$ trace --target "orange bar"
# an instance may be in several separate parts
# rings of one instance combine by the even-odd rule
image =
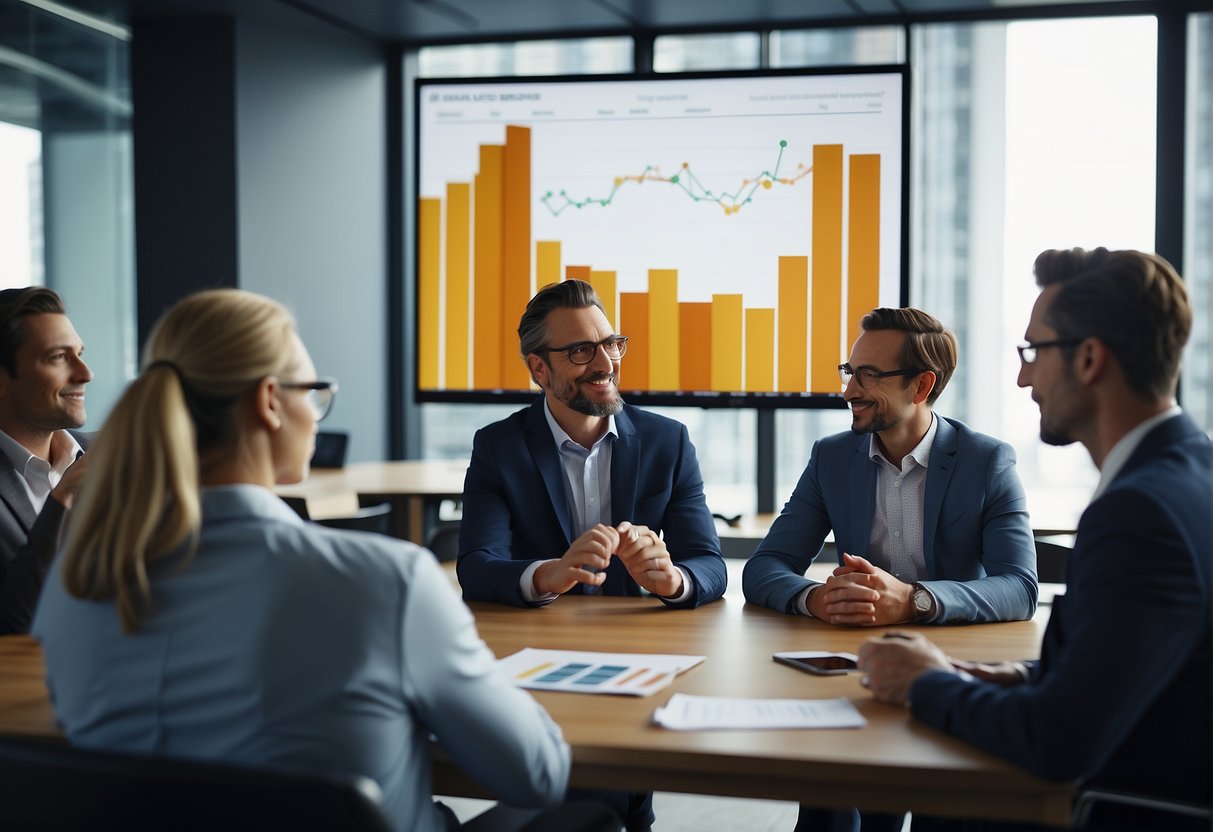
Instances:
[[[812,272],[812,334],[810,362],[810,390],[814,392],[836,392],[838,386],[836,366],[840,362],[842,329],[842,247],[843,145],[814,145],[811,244]]]
[[[718,392],[737,392],[742,390],[742,364],[743,296],[739,294],[714,294],[711,303],[711,389]]]
[[[502,387],[513,390],[530,390],[531,383],[526,364],[519,358],[516,328],[532,292],[530,252],[531,248],[531,130],[527,127],[507,126],[502,172],[502,264],[504,277],[500,311],[501,317],[500,350]]]
[[[703,302],[685,302],[679,304],[680,330],[680,389],[686,391],[707,391],[711,389],[711,359],[712,341],[711,336],[712,304]]]
[[[778,391],[783,392],[805,392],[807,387],[808,327],[808,258],[801,256],[780,256],[778,262]]]
[[[470,185],[466,183],[447,183],[446,298],[445,319],[446,323],[445,388],[451,390],[463,390],[469,388],[469,348],[468,344],[469,326]]]
[[[850,184],[848,226],[848,300],[847,304],[848,344],[853,344],[859,333],[859,322],[866,313],[878,305],[879,282],[880,186],[880,156],[876,154],[851,155],[849,160]]]
[[[423,198],[419,200],[418,236],[419,240],[419,304],[418,325],[419,359],[418,381],[421,389],[432,390],[439,389],[440,334],[441,198]]]
[[[589,282],[591,275],[591,266],[566,265],[564,279],[577,279]]]
[[[745,310],[745,391],[750,392],[774,392],[774,384],[775,309],[771,308],[754,308]]]
[[[650,389],[649,369],[650,365],[650,349],[647,340],[649,329],[649,295],[645,293],[620,293],[620,321],[622,334],[633,333],[629,337],[628,352],[621,367],[620,389],[646,391]]]
[[[649,281],[650,311],[648,336],[650,347],[650,390],[673,391],[679,389],[679,316],[677,294],[678,271],[673,269],[649,269]]]
[[[474,328],[473,386],[480,391],[502,388],[500,368],[501,332],[501,222],[502,146],[482,145],[480,149],[479,170],[474,179]],[[509,354],[517,355],[516,345]]]
[[[605,309],[605,314],[612,329],[616,329],[617,315],[616,271],[599,271],[595,270],[589,272],[588,280],[598,295]]]
[[[537,286],[541,287],[561,280],[561,243],[557,241],[536,241],[536,266]]]

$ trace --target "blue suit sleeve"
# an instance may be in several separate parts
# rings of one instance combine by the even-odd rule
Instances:
[[[506,496],[506,484],[494,454],[490,436],[483,429],[475,435],[470,463],[465,479],[457,574],[466,601],[490,601],[517,606],[529,606],[522,596],[519,586],[522,574],[533,560],[514,560],[512,551],[513,533],[511,512]]]
[[[815,583],[803,575],[820,552],[826,537],[832,527],[819,476],[821,446],[819,442],[814,444],[809,462],[790,498],[768,533],[746,564],[743,573],[743,590],[747,601],[787,613],[794,613],[793,603],[796,596],[807,587]]]
[[[664,539],[674,564],[687,570],[694,581],[695,590],[690,600],[676,606],[695,607],[720,598],[727,588],[727,572],[714,522],[705,500],[703,482],[694,447],[684,426],[680,426],[680,448],[671,495],[663,519]]]
[[[992,450],[984,471],[979,537],[972,538],[966,529],[951,535],[944,529],[936,545],[935,572],[941,579],[921,582],[934,594],[940,608],[934,622],[942,624],[978,623],[1030,619],[1035,612],[1038,598],[1035,549],[1024,491],[1016,471],[1014,450],[1008,445],[999,442]],[[947,580],[948,562],[985,573],[979,577]],[[954,481],[952,487],[962,484]]]

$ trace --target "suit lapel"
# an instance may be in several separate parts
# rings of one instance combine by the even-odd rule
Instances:
[[[847,489],[848,493],[848,508],[851,512],[851,545],[855,550],[846,553],[870,557],[869,547],[872,521],[875,509],[876,467],[869,458],[871,435],[866,435],[859,438],[849,464]],[[841,563],[843,553],[842,548],[838,547],[838,558]]]
[[[544,412],[544,401],[541,396],[529,409],[524,420],[524,430],[527,447],[544,483],[549,498],[568,545],[573,541],[570,512],[566,494],[562,470],[554,440]]]
[[[36,518],[34,511],[27,492],[7,456],[0,454],[0,501],[3,501],[24,531],[28,534]]]
[[[955,466],[959,434],[953,426],[942,417],[936,416],[938,427],[929,458],[924,498],[923,539],[923,552],[927,576],[937,574],[933,551],[933,547],[944,497]]]
[[[634,513],[642,442],[625,410],[615,415],[615,424],[618,435],[613,442],[611,464],[611,485],[612,513],[611,522],[616,525],[625,520],[632,520]]]

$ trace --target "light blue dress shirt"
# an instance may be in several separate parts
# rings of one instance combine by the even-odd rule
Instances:
[[[137,634],[123,635],[114,603],[86,601],[69,597],[55,571],[48,580],[32,630],[45,649],[48,682],[58,719],[72,744],[95,748],[197,758],[241,764],[344,771],[370,776],[382,788],[389,817],[399,830],[442,830],[445,825],[432,804],[430,732],[466,771],[503,800],[519,806],[548,805],[562,800],[570,767],[569,748],[543,708],[499,672],[470,615],[432,556],[423,549],[376,534],[332,530],[304,523],[272,493],[256,485],[204,488],[201,538],[193,559],[159,568],[152,577],[152,603]]]

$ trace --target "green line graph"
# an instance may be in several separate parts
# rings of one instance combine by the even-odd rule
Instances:
[[[628,185],[642,185],[646,183],[656,183],[675,187],[695,203],[710,203],[719,206],[727,217],[735,214],[752,201],[759,189],[770,190],[776,186],[793,186],[812,171],[812,166],[798,163],[796,175],[780,177],[780,169],[787,141],[780,139],[778,152],[773,166],[743,180],[734,191],[716,190],[705,186],[686,161],[681,165],[678,173],[668,176],[663,175],[659,167],[648,165],[638,174],[627,174],[614,177],[611,189],[605,196],[577,198],[563,189],[555,193],[548,191],[539,199],[554,217],[558,217],[567,210],[611,206],[619,192]]]

